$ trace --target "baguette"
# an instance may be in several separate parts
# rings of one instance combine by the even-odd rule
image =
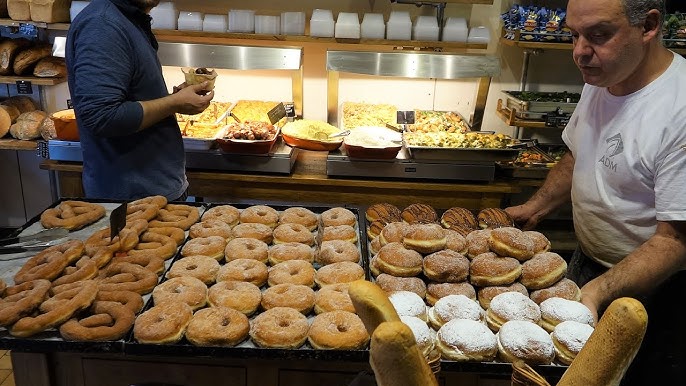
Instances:
[[[620,298],[613,301],[604,313],[595,329],[582,349],[568,368],[559,382],[557,386],[611,386],[618,385],[639,349],[647,328],[648,318],[645,308],[639,301],[631,298]]]
[[[376,328],[383,322],[401,321],[393,305],[388,298],[387,294],[376,284],[363,280],[357,280],[350,284],[348,291],[350,297],[357,314],[362,320],[369,335],[371,336]]]
[[[374,372],[376,380],[378,386],[438,386],[437,381],[426,360],[416,343],[415,338],[410,328],[399,320],[395,322],[383,322],[377,327],[372,336],[370,346],[370,364]]]

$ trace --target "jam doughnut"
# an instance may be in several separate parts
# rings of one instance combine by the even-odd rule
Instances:
[[[482,322],[485,312],[478,303],[470,299],[463,295],[449,295],[438,300],[433,307],[429,310],[428,317],[431,326],[438,330],[446,323],[454,319],[467,319]]]
[[[360,262],[361,254],[357,246],[351,242],[340,240],[322,241],[316,261],[323,265],[346,261],[356,263]]]
[[[68,341],[111,341],[121,339],[127,334],[134,323],[135,315],[132,310],[117,302],[101,301],[96,301],[91,308],[92,315],[84,318],[72,318],[60,326],[59,331],[62,338]]]
[[[336,310],[341,310],[355,313],[355,309],[348,293],[349,283],[341,283],[327,286],[319,290],[315,294],[315,303],[314,310],[316,314],[319,314]]]
[[[458,232],[452,229],[445,229],[444,233],[446,241],[445,249],[451,250],[459,253],[463,255],[466,255],[468,251],[468,245],[465,237]]]
[[[273,240],[273,229],[266,225],[258,223],[243,223],[236,225],[233,229],[234,237],[239,238],[251,238],[259,240],[267,244],[271,244]]]
[[[567,263],[562,257],[555,253],[551,252],[544,252],[536,255],[531,259],[522,264],[522,274],[520,280],[521,283],[530,290],[548,288],[565,276],[567,271]]]
[[[172,302],[182,302],[187,304],[194,310],[200,309],[206,305],[208,294],[207,286],[197,278],[188,276],[184,276],[170,279],[156,286],[152,292],[153,299],[155,304],[162,304]]]
[[[297,242],[311,246],[313,245],[315,241],[313,233],[308,228],[303,225],[295,223],[286,223],[277,226],[273,232],[273,240],[274,244],[293,242]]]
[[[198,255],[191,255],[175,261],[167,274],[168,279],[169,278],[188,276],[194,277],[200,280],[206,285],[210,285],[215,282],[220,266],[217,260],[208,256]]]
[[[143,295],[151,292],[158,282],[158,278],[157,274],[141,266],[130,263],[122,262],[120,263],[110,264],[101,274],[101,278],[99,282],[99,289],[105,291],[132,291]]]
[[[365,217],[368,222],[371,223],[378,221],[384,225],[393,222],[397,222],[402,221],[401,212],[399,208],[392,204],[388,203],[378,203],[370,206],[366,209],[365,213]]]
[[[308,333],[308,341],[314,349],[329,349],[350,350],[361,349],[365,347],[369,340],[369,336],[361,319],[355,314],[347,311],[337,310],[317,315],[314,319]]]
[[[439,224],[432,223],[428,224],[414,224],[409,227],[403,238],[402,244],[409,249],[415,250],[423,254],[428,254],[439,251],[444,249],[446,245],[446,239],[444,229]]]
[[[549,334],[542,328],[536,324],[529,321],[517,320],[511,320],[502,325],[497,335],[499,357],[503,360],[507,362],[513,363],[519,359],[530,365],[541,365],[550,364],[554,358],[555,353],[553,343]]]
[[[427,320],[427,308],[423,299],[413,292],[407,291],[399,291],[389,294],[388,298],[399,316],[414,316],[426,322]]]
[[[239,281],[222,281],[209,288],[208,295],[208,302],[213,307],[226,307],[234,309],[248,316],[252,315],[257,309],[260,304],[262,298],[262,294],[259,288],[252,283]]]
[[[486,320],[489,327],[496,333],[507,321],[517,320],[526,321],[538,324],[541,318],[541,312],[539,306],[524,295],[518,292],[506,292],[496,296],[492,299],[486,315]]]
[[[318,225],[319,220],[316,214],[310,210],[302,207],[292,207],[284,210],[281,214],[279,218],[279,224],[284,224],[293,223],[302,225],[306,227],[310,232],[315,231]]]
[[[226,239],[220,236],[211,236],[207,237],[195,238],[187,241],[181,249],[181,256],[202,255],[211,257],[218,261],[222,260],[224,257],[225,250],[227,243]]]
[[[551,247],[551,244],[547,237],[541,233],[536,231],[524,231],[523,234],[531,240],[533,244],[533,248],[534,254],[536,254],[549,251]]]
[[[423,271],[425,276],[430,280],[437,282],[462,282],[468,279],[470,267],[470,263],[468,259],[457,252],[450,250],[441,250],[425,257],[423,261]]]
[[[501,209],[497,208],[485,208],[478,213],[477,218],[479,226],[482,230],[487,228],[491,229],[503,227],[514,227],[514,222],[507,212]]]
[[[478,300],[483,309],[488,309],[490,305],[491,300],[496,296],[502,293],[507,292],[518,292],[526,296],[529,296],[527,289],[520,282],[516,282],[506,286],[490,286],[479,288],[477,295]]]
[[[526,261],[532,258],[534,254],[533,249],[533,243],[529,237],[525,236],[521,230],[511,227],[501,227],[492,230],[489,239],[489,244],[490,250],[501,256],[513,257],[522,262]]]
[[[398,291],[409,291],[415,293],[422,298],[425,298],[427,289],[426,285],[422,279],[415,277],[397,277],[383,273],[376,277],[376,283],[382,290],[388,294]]]
[[[314,287],[315,270],[311,263],[301,260],[290,260],[278,264],[269,268],[268,279],[268,285],[273,286],[286,283],[302,285],[310,287]]]
[[[176,254],[177,248],[176,242],[170,237],[157,233],[147,231],[140,236],[140,241],[135,248],[127,252],[127,254],[132,256],[137,255],[151,255],[166,260],[171,258]]]
[[[40,279],[52,280],[58,277],[66,267],[77,260],[83,255],[84,249],[84,245],[82,241],[78,240],[71,240],[66,242],[46,248],[25,262],[19,271],[15,274],[14,279],[15,284],[19,284],[30,281]]]
[[[381,221],[375,221],[368,224],[367,235],[370,240],[378,237],[383,229],[387,224]]]
[[[497,337],[483,323],[468,319],[453,319],[442,326],[438,331],[436,338],[437,346],[440,351],[443,358],[456,361],[471,361],[490,362],[494,360],[498,352]]]
[[[191,307],[187,304],[182,302],[167,302],[169,303],[157,304],[137,317],[134,323],[134,337],[138,342],[146,344],[166,344],[175,343],[181,340],[190,321],[193,315]]]
[[[275,307],[264,312],[257,316],[252,322],[249,334],[253,342],[259,347],[272,348],[295,349],[303,345],[307,339],[309,328],[309,324],[307,318],[295,309],[284,307]]]
[[[315,276],[315,282],[319,287],[323,287],[327,285],[342,283],[349,283],[356,280],[365,280],[365,273],[363,268],[358,264],[345,261],[343,262],[333,263],[322,267],[317,270]]]
[[[416,203],[408,206],[401,212],[401,217],[403,221],[409,224],[426,223],[436,223],[438,219],[438,216],[434,208],[426,204]]]
[[[248,336],[250,325],[247,316],[240,312],[227,307],[212,307],[199,310],[192,317],[185,332],[186,339],[192,344],[198,346],[214,346],[233,347],[245,340]]]
[[[224,222],[218,219],[208,219],[202,221],[198,223],[193,224],[190,228],[189,234],[190,238],[194,238],[214,236],[219,236],[225,239],[231,239],[233,236],[232,227]]]
[[[242,210],[239,217],[240,223],[257,223],[265,225],[272,229],[276,228],[279,218],[278,212],[274,209],[265,205],[254,205]]]
[[[423,261],[421,254],[419,252],[405,248],[402,243],[393,242],[383,246],[376,256],[376,263],[378,268],[381,272],[390,274],[394,276],[407,277],[416,276],[420,274],[423,269],[422,265]]]
[[[590,325],[573,321],[564,321],[557,325],[551,335],[554,346],[556,361],[565,365],[570,365],[581,350],[594,330]]]
[[[470,232],[465,238],[467,242],[468,251],[467,252],[467,256],[472,259],[477,256],[484,253],[490,252],[489,242],[491,230],[489,229],[485,229],[483,230],[478,230]]]
[[[462,282],[460,283],[429,283],[427,286],[426,301],[433,306],[441,298],[450,295],[463,295],[473,300],[476,300],[476,292],[473,286],[467,282]]]
[[[358,240],[358,236],[355,228],[349,225],[339,225],[337,226],[332,226],[324,227],[322,231],[321,241],[340,240],[347,241],[355,244]]]
[[[269,248],[266,243],[257,239],[240,237],[231,240],[227,243],[223,253],[227,262],[238,259],[251,259],[266,263],[268,260],[268,254]]]
[[[314,263],[314,251],[312,247],[299,243],[281,243],[269,247],[268,254],[268,258],[269,264],[274,265],[287,261],[296,260],[302,260],[310,263]]]
[[[564,278],[559,281],[550,287],[533,291],[530,293],[530,297],[535,303],[540,304],[545,300],[552,297],[561,297],[570,300],[581,301],[581,292],[577,284],[574,281]]]
[[[400,320],[410,328],[415,338],[417,345],[424,356],[428,357],[429,353],[435,348],[434,340],[434,331],[428,326],[426,322],[416,317],[406,316],[400,316]]]
[[[259,261],[251,259],[237,259],[226,263],[225,265],[221,266],[217,274],[216,282],[227,281],[242,281],[249,282],[259,287],[263,286],[267,282],[268,276],[268,269],[266,265]]]
[[[156,218],[149,223],[149,227],[176,227],[187,230],[200,219],[200,214],[198,208],[193,206],[182,204],[167,204],[164,208],[160,209]]]
[[[14,286],[6,287],[4,296],[0,301],[0,326],[7,326],[12,324],[23,317],[31,314],[37,309],[47,296],[51,285],[50,281],[43,279],[28,281]]]
[[[469,270],[469,279],[472,284],[478,286],[489,286],[508,285],[516,281],[520,276],[522,272],[522,267],[520,262],[514,258],[506,257],[498,257],[495,253],[489,252],[476,256],[472,261]]]
[[[540,325],[548,332],[552,332],[559,323],[566,321],[573,321],[594,326],[594,318],[590,311],[583,303],[558,297],[552,297],[540,303],[541,317]]]
[[[342,225],[348,225],[354,227],[357,222],[357,218],[353,212],[347,209],[340,207],[335,207],[337,208],[332,208],[325,211],[321,214],[321,222],[324,227]]]
[[[261,305],[264,310],[268,310],[277,307],[288,307],[296,310],[306,315],[313,309],[315,301],[315,295],[313,289],[303,285],[289,284],[281,284],[271,287],[264,291],[262,296]]]
[[[64,228],[71,231],[80,229],[85,226],[93,223],[105,216],[106,212],[105,208],[99,204],[73,200],[71,201],[63,201],[53,208],[47,209],[40,214],[40,223],[45,228]]]
[[[140,294],[130,291],[107,291],[99,290],[95,298],[96,302],[100,301],[105,302],[115,302],[120,304],[128,308],[136,315],[142,309],[144,305],[143,298]]]
[[[149,228],[146,232],[159,234],[167,236],[173,239],[177,247],[181,245],[186,238],[184,230],[180,228],[176,227],[158,227],[154,228]]]
[[[381,246],[395,242],[402,243],[405,234],[409,229],[409,224],[402,222],[394,222],[388,224],[384,227],[379,235]]]
[[[219,220],[225,223],[231,227],[233,227],[238,224],[240,215],[240,211],[236,208],[230,205],[220,205],[209,208],[203,215],[202,218],[203,221],[213,219]]]
[[[163,208],[167,205],[168,201],[165,196],[159,195],[152,195],[154,196],[149,196],[129,202],[128,206],[129,205],[137,205],[141,204],[152,205],[156,206],[159,209]]]
[[[479,228],[478,222],[476,218],[473,213],[469,210],[461,207],[452,207],[444,212],[440,218],[440,222],[445,228],[449,228],[452,226],[458,226],[463,228],[475,230]]]

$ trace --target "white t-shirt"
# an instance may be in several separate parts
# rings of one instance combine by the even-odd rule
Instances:
[[[611,95],[606,88],[585,85],[579,102],[562,136],[575,158],[571,196],[576,235],[583,252],[607,267],[616,264],[654,234],[657,221],[686,221],[686,59],[676,54],[670,67],[658,78],[642,89],[629,95],[619,97]]]

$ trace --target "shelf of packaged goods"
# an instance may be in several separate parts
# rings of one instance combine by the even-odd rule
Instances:
[[[502,37],[500,39],[500,43],[507,46],[517,47],[525,49],[545,49],[568,50],[572,50],[574,46],[570,43],[556,43],[534,42],[512,40]],[[686,48],[681,48],[667,47],[671,50],[681,55],[686,55]]]
[[[37,142],[34,140],[21,140],[10,138],[0,138],[0,150],[24,150],[35,151],[37,147]]]
[[[38,28],[46,29],[51,30],[61,30],[65,31],[69,29],[71,23],[49,23],[41,22],[26,20],[16,20],[5,18],[0,18],[0,26],[20,27],[23,24],[27,24],[34,25]]]
[[[547,127],[544,121],[534,121],[521,119],[516,116],[516,110],[507,107],[503,105],[502,99],[499,99],[497,104],[496,113],[504,122],[510,126],[532,128],[545,128]]]
[[[41,86],[52,86],[63,83],[67,80],[66,77],[56,78],[47,78],[27,76],[0,76],[0,84],[14,84],[18,81],[26,81],[30,82],[34,85]]]

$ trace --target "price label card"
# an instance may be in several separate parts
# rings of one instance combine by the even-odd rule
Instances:
[[[409,110],[411,111],[397,111],[397,116],[396,120],[398,124],[414,124],[415,122],[415,114],[414,110]]]
[[[126,223],[127,205],[127,201],[120,205],[120,206],[113,210],[110,216],[110,238],[111,240],[118,235],[121,230],[125,227]]]
[[[27,37],[32,37],[34,38],[38,36],[38,30],[36,26],[32,24],[24,23],[20,23],[18,33]]]
[[[17,80],[19,81],[16,81],[17,90],[18,94],[31,94],[33,93],[31,81],[21,80]]]
[[[546,120],[545,125],[546,127],[563,128],[568,124],[571,116],[571,114],[558,114],[553,112],[546,115]]]
[[[286,111],[285,107],[283,103],[280,103],[270,110],[267,114],[272,125],[273,124],[274,124],[278,122],[278,121],[286,116]]]
[[[73,109],[72,99],[71,101],[71,99],[67,99],[66,104],[68,109]]]
[[[286,117],[292,118],[296,117],[295,106],[294,108],[294,103],[286,103],[284,105],[286,113]]]

